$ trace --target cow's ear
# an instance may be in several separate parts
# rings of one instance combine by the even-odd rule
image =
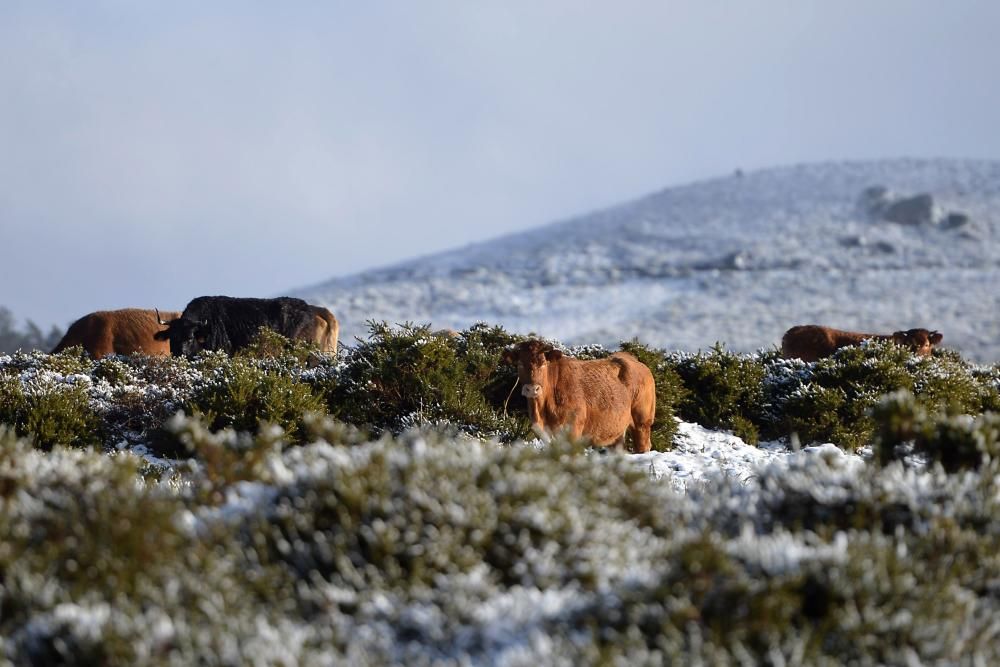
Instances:
[[[562,358],[563,354],[560,350],[553,349],[546,352],[545,355],[546,360],[552,362],[557,361]]]
[[[908,341],[908,337],[907,332],[903,331],[896,331],[891,335],[892,340],[898,344],[905,345]]]
[[[512,365],[515,363],[515,353],[514,349],[505,349],[501,355],[501,359],[505,364]]]
[[[169,329],[158,331],[154,333],[153,338],[158,341],[165,341],[169,340]]]
[[[936,345],[940,343],[943,339],[943,334],[936,331],[932,331],[929,337],[929,341],[932,345]]]

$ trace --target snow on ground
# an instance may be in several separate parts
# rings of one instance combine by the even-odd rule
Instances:
[[[670,188],[633,202],[521,233],[302,289],[295,294],[331,307],[342,323],[342,341],[366,334],[366,320],[429,322],[438,327],[464,328],[477,321],[501,324],[513,332],[534,332],[572,344],[600,342],[610,346],[633,337],[665,349],[702,350],[721,340],[739,352],[775,345],[789,326],[812,322],[869,331],[890,331],[918,326],[942,330],[947,345],[980,362],[1000,359],[1000,291],[994,289],[1000,274],[1000,162],[949,160],[892,160],[791,166]],[[900,197],[926,193],[933,195],[937,219],[928,225],[899,224],[874,216],[859,203],[864,190],[882,185]],[[951,212],[963,214],[960,224],[946,221]]]
[[[727,432],[713,431],[693,423],[679,422],[673,450],[666,452],[653,452],[633,455],[628,459],[636,465],[648,470],[651,477],[668,483],[676,490],[682,492],[717,477],[734,479],[744,483],[754,478],[759,466],[786,463],[791,457],[806,456],[819,456],[852,469],[860,469],[865,464],[861,456],[846,453],[831,443],[807,447],[797,452],[781,442],[765,442],[757,446],[748,445],[740,438]]]

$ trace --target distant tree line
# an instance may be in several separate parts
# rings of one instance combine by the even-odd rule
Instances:
[[[18,350],[27,351],[33,349],[49,352],[62,338],[64,332],[56,326],[52,327],[48,333],[44,333],[41,328],[29,319],[23,329],[17,327],[14,315],[8,308],[0,306],[0,354],[12,353]]]

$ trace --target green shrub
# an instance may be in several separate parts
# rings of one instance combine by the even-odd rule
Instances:
[[[371,322],[369,339],[361,342],[351,351],[328,399],[331,414],[344,422],[395,431],[413,423],[450,422],[470,432],[507,440],[528,435],[528,428],[514,415],[498,413],[495,407],[509,374],[499,363],[504,343],[512,339],[497,327],[477,326],[455,337],[430,334],[430,327],[405,324],[394,328],[386,323]]]
[[[94,362],[84,350],[81,346],[73,346],[62,351],[56,354],[46,355],[43,368],[63,375],[84,374],[90,371]],[[30,359],[30,355],[24,355],[25,358]]]
[[[317,364],[321,358],[327,356],[321,353],[319,347],[315,342],[304,340],[287,338],[267,327],[261,327],[249,345],[237,352],[236,356],[256,358],[266,358],[283,360],[289,363],[297,363],[298,365]]]
[[[909,369],[913,357],[907,349],[888,342],[871,342],[864,345],[840,348],[834,355],[815,362],[789,395],[775,397],[777,422],[775,429],[778,433],[797,434],[803,442],[832,442],[844,448],[857,448],[869,442],[875,428],[869,413],[870,408],[887,392],[913,388],[913,377]]]
[[[679,413],[682,419],[715,429],[728,429],[750,444],[757,444],[760,435],[758,425],[762,422],[764,366],[755,357],[727,352],[718,343],[710,352],[693,355],[676,355],[672,357],[673,368],[681,380],[686,391],[679,405]]]
[[[501,586],[578,585],[592,590],[600,580],[598,555],[586,547],[589,540],[610,530],[616,521],[624,531],[632,520],[629,488],[643,498],[653,484],[644,471],[622,465],[595,465],[578,444],[558,439],[546,448],[490,447],[470,440],[452,439],[437,431],[409,432],[394,441],[385,437],[373,448],[329,469],[328,475],[312,476],[282,490],[272,503],[273,510],[256,521],[249,533],[267,536],[268,557],[291,568],[300,577],[317,574],[337,587],[358,590],[389,588],[399,591],[424,590],[444,576],[457,576],[484,565],[489,580]],[[324,452],[307,450],[293,454],[320,466]],[[560,567],[551,568],[548,558],[558,552]],[[602,504],[598,513],[582,510]],[[609,507],[601,499],[616,498]]]
[[[102,440],[102,428],[101,421],[90,405],[87,390],[81,385],[61,384],[57,386],[47,385],[26,391],[18,380],[0,375],[0,424],[9,424],[21,437],[30,436],[37,447],[47,450],[57,445],[76,447],[100,446]]]
[[[923,405],[931,410],[946,410],[951,413],[978,414],[989,411],[1000,411],[1000,393],[996,384],[991,382],[988,373],[984,373],[964,360],[956,352],[949,350],[938,350],[930,359],[916,358],[910,361],[909,369],[913,376],[913,391]]]
[[[216,371],[209,382],[195,391],[185,407],[186,412],[203,415],[212,430],[227,428],[255,433],[264,422],[281,427],[290,443],[301,442],[305,432],[303,419],[310,413],[325,413],[326,407],[322,397],[315,395],[308,384],[301,382],[290,372],[262,369],[250,359],[237,357]]]
[[[113,386],[125,384],[134,380],[132,370],[127,363],[120,358],[109,356],[95,362],[90,373],[92,380],[104,380]]]
[[[919,403],[911,393],[902,391],[885,396],[871,411],[878,428],[874,443],[876,457],[883,465],[902,456],[906,452],[905,445],[912,445],[912,450],[927,456],[929,460],[937,462],[948,472],[979,468],[984,462],[1000,461],[1000,413],[986,413],[976,417],[955,412],[954,404],[950,410],[931,410]]]

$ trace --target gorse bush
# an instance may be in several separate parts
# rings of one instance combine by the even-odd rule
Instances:
[[[98,446],[102,443],[101,421],[90,405],[86,388],[80,384],[60,383],[33,383],[27,387],[19,380],[0,374],[0,424],[11,424],[20,436],[30,436],[38,448],[49,449],[57,445],[80,447]]]
[[[719,346],[706,353],[691,354],[675,353],[663,356],[684,382],[677,412],[682,418],[712,428],[728,429],[752,444],[759,436],[769,439],[797,436],[802,443],[831,442],[850,450],[871,442],[876,426],[870,411],[884,395],[901,389],[913,392],[917,402],[928,409],[975,415],[999,409],[997,370],[972,366],[950,351],[937,351],[933,357],[921,358],[890,342],[872,341],[862,345],[843,348],[830,357],[812,363],[782,359],[775,350],[746,355],[727,352]]]
[[[371,440],[340,423],[318,417],[306,425],[315,440],[301,447],[284,447],[277,432],[210,431],[198,418],[175,417],[170,426],[197,451],[216,451],[185,473],[183,485],[141,479],[136,458],[57,448],[47,455],[0,429],[0,528],[7,537],[0,552],[0,652],[14,664],[249,664],[352,664],[509,663],[908,664],[995,663],[1000,657],[994,626],[1000,603],[994,585],[1000,566],[1000,506],[995,458],[962,475],[904,467],[899,461],[870,467],[830,447],[763,468],[749,481],[718,478],[680,496],[627,456],[605,456],[562,439],[545,448],[500,445],[427,428]]]
[[[326,405],[322,396],[314,394],[310,385],[300,380],[291,373],[265,369],[245,358],[235,358],[225,367],[214,372],[209,381],[194,391],[186,406],[188,412],[202,415],[213,430],[232,428],[239,431],[256,432],[262,423],[281,427],[290,441],[298,444],[304,434],[303,421],[310,413],[326,413]]]
[[[869,442],[874,426],[868,412],[878,399],[888,391],[913,388],[913,374],[908,365],[915,357],[906,349],[888,342],[871,342],[864,345],[844,347],[829,357],[815,362],[801,384],[788,395],[774,397],[778,403],[776,431],[786,433],[797,433],[803,442],[831,441],[845,448],[856,448]]]
[[[682,419],[715,429],[727,429],[751,444],[756,444],[759,438],[759,426],[762,415],[764,366],[758,358],[726,352],[721,345],[716,345],[710,352],[691,355],[674,355],[669,358],[674,370],[681,380],[686,391],[680,401],[679,414]]]
[[[879,425],[874,444],[877,458],[883,465],[909,452],[905,445],[912,445],[912,451],[923,454],[931,461],[940,463],[946,471],[951,472],[967,469],[978,469],[982,464],[994,461],[1000,462],[1000,413],[991,412],[975,417],[957,412],[954,404],[947,410],[934,410],[923,407],[910,392],[901,391],[885,396],[872,411],[873,418]]]
[[[249,346],[235,353],[239,357],[258,359],[264,359],[268,358],[287,361],[292,364],[305,365],[311,364],[317,365],[329,355],[320,352],[320,348],[315,342],[297,339],[289,339],[266,327],[261,327]]]
[[[502,413],[501,393],[508,380],[517,376],[500,367],[500,356],[505,345],[517,340],[500,329],[478,326],[456,336],[432,335],[429,326],[403,325],[392,327],[384,323],[371,323],[370,337],[351,350],[328,398],[331,413],[344,422],[397,431],[408,424],[445,421],[453,423],[474,433],[507,439],[527,436],[529,432],[521,419]]]
[[[142,446],[172,457],[188,455],[187,449],[163,425],[177,411],[202,414],[211,430],[229,427],[253,433],[263,423],[280,426],[288,443],[300,444],[309,438],[305,423],[309,414],[329,414],[342,421],[376,432],[387,430],[396,433],[413,426],[435,424],[506,442],[535,438],[528,425],[526,400],[520,394],[516,368],[501,362],[502,351],[523,338],[483,324],[450,335],[432,334],[428,326],[372,324],[370,336],[336,355],[321,354],[311,343],[288,340],[264,329],[250,347],[231,358],[222,353],[205,353],[192,360],[183,358],[128,356],[91,360],[77,348],[55,355],[32,353],[0,358],[0,419],[47,448],[54,444]],[[831,357],[812,363],[782,359],[775,350],[736,355],[720,346],[696,354],[663,352],[633,341],[620,346],[651,368],[657,388],[657,410],[652,436],[654,450],[670,449],[676,430],[675,416],[710,428],[727,429],[751,443],[796,435],[801,443],[832,442],[849,450],[871,443],[877,428],[871,410],[884,395],[904,388],[925,411],[974,415],[1000,410],[1000,369],[970,365],[953,352],[938,351],[930,358],[917,358],[901,347],[878,341],[841,349]],[[611,351],[597,345],[563,350],[580,359],[605,358]]]

